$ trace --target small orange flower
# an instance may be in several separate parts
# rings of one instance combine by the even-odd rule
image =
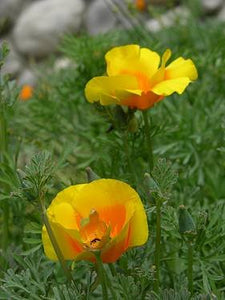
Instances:
[[[146,8],[147,7],[146,2],[145,0],[136,0],[135,3],[136,8],[140,11],[144,11]]]
[[[127,183],[112,179],[99,179],[87,184],[74,185],[69,187],[57,194],[57,195],[48,208],[47,213],[50,225],[63,255],[65,260],[84,260],[95,261],[95,256],[93,252],[97,250],[101,251],[101,258],[103,262],[110,263],[115,261],[128,249],[135,246],[143,245],[146,241],[148,237],[148,227],[146,214],[142,203],[137,193]],[[42,233],[42,237],[45,253],[48,258],[54,260],[58,260],[50,240],[45,226],[43,226]]]
[[[22,101],[26,101],[30,99],[32,97],[33,93],[33,87],[29,85],[24,85],[21,90],[20,93],[19,97]]]
[[[187,86],[194,80],[196,80],[198,75],[194,64],[191,59],[178,58],[166,66],[167,61],[170,60],[171,52],[168,48],[164,53],[161,59],[158,53],[146,48],[141,48],[137,45],[127,45],[125,46],[115,47],[106,53],[105,57],[107,65],[107,76],[99,76],[92,79],[86,84],[85,93],[87,100],[92,103],[98,101],[103,105],[107,105],[114,104],[123,105],[143,110],[152,107],[156,103],[160,101],[166,96],[168,96],[175,92],[182,94]]]

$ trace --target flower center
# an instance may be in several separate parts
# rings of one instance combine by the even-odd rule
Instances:
[[[99,216],[98,212],[93,209],[90,213],[88,218],[82,219],[81,222],[80,234],[84,247],[89,249],[90,250],[94,250],[103,248],[104,246],[108,241],[110,237],[109,235],[110,233],[110,227],[107,226],[105,222],[100,219]]]
[[[143,73],[138,71],[124,70],[123,70],[119,73],[123,74],[135,76],[137,80],[139,89],[143,91],[145,93],[149,91],[151,86],[150,85],[150,81],[148,77]]]

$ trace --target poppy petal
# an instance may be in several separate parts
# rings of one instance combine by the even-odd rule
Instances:
[[[170,58],[172,53],[170,49],[166,49],[162,56],[161,65],[161,67],[165,67],[165,66],[167,62]]]
[[[74,204],[76,209],[83,218],[87,218],[90,214],[90,210],[93,209],[97,211],[101,220],[111,227],[111,231],[113,236],[117,234],[125,225],[129,221],[133,215],[137,205],[142,205],[141,200],[135,190],[131,188],[128,184],[114,179],[100,179],[92,182],[82,189],[76,199]]]
[[[54,205],[54,206],[48,214],[49,220],[52,222],[61,224],[62,227],[70,229],[77,229],[76,214],[75,210],[73,208],[69,203],[65,202],[66,203],[59,203],[58,205]]]
[[[87,184],[78,184],[80,185],[69,186],[71,187],[65,189],[56,195],[56,196],[47,210],[48,217],[50,222],[58,223],[59,224],[63,227],[69,229],[78,229],[80,220],[80,216],[79,215],[76,211],[73,206],[73,202],[76,197],[77,193]]]
[[[154,86],[159,83],[165,79],[165,66],[168,60],[170,59],[171,55],[171,50],[169,49],[167,49],[163,54],[161,61],[161,65],[160,67],[155,73],[152,77],[150,81],[151,83],[151,87],[155,87]],[[151,88],[152,92],[154,90]]]
[[[53,223],[50,223],[51,228],[55,237],[59,247],[64,257],[64,259],[69,260],[73,259],[82,251],[82,247],[80,243],[76,240],[71,237],[66,231],[65,229],[58,225]],[[52,260],[58,260],[57,256],[53,247],[45,226],[43,226],[42,231],[42,240],[44,248],[45,253],[48,258]]]
[[[73,204],[73,199],[75,198],[77,193],[87,184],[76,184],[78,185],[73,185],[66,188],[57,194],[56,196],[51,203],[51,204],[48,209],[49,210],[51,210],[56,205],[60,203],[64,203],[66,202],[71,204],[72,202]]]
[[[121,76],[117,76],[109,77],[103,76],[95,77],[88,82],[85,88],[85,95],[88,101],[92,103],[99,100],[102,105],[119,104],[121,99],[128,96],[132,94],[141,94],[142,91],[139,90],[137,80],[134,76],[125,75]]]
[[[147,218],[143,205],[142,205],[139,203],[137,203],[134,215],[133,216],[129,222],[129,239],[128,246],[130,247],[143,245],[147,240],[148,238],[148,227]]]
[[[106,263],[110,263],[114,262],[130,247],[143,245],[147,241],[148,235],[148,229],[147,218],[142,204],[137,203],[135,212],[133,216],[120,233],[103,249],[102,254],[102,260]]]
[[[121,101],[121,104],[124,105],[128,106],[131,108],[136,108],[141,110],[145,110],[146,109],[154,106],[154,104],[162,100],[163,98],[163,96],[156,94],[150,91],[146,93],[142,93],[142,95],[141,96],[135,95],[130,96]]]
[[[138,45],[128,45],[124,46],[116,47],[107,52],[105,56],[106,61],[107,65],[107,72],[108,76],[113,76],[121,74],[133,74],[137,72],[141,72],[147,76],[150,77],[155,73],[159,66],[160,58],[157,53],[146,48],[142,48]]]
[[[152,90],[154,93],[159,95],[166,96],[170,95],[175,92],[179,93],[177,94],[182,94],[185,89],[191,81],[188,77],[185,77],[181,78],[173,79],[169,80],[165,80],[160,82],[153,87]]]
[[[102,251],[102,255],[101,256],[104,263],[110,263],[114,262],[130,247],[143,245],[147,241],[148,237],[148,229],[147,218],[144,209],[143,205],[137,200],[135,208],[135,213],[126,225],[116,237],[110,241]]]
[[[175,60],[170,64],[166,67],[166,79],[173,79],[187,77],[191,80],[196,80],[198,76],[198,74],[195,66],[192,60],[191,59],[187,59],[187,60],[181,57],[179,57],[179,58]]]
[[[130,229],[129,222],[115,238],[110,241],[102,251],[101,256],[102,261],[105,263],[112,263],[114,262],[128,249],[129,245],[129,233]]]

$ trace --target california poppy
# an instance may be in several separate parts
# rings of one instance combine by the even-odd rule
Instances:
[[[132,247],[142,245],[146,242],[148,235],[147,217],[141,200],[135,190],[125,183],[114,179],[99,179],[87,184],[74,185],[69,187],[57,194],[47,210],[49,222],[59,247],[63,255],[65,260],[86,260],[95,261],[95,256],[93,251],[97,250],[101,251],[101,258],[103,262],[110,263],[115,261],[127,250]],[[46,229],[43,225],[42,234],[42,238],[45,252],[47,257],[53,260],[58,260]]]
[[[135,7],[140,11],[144,11],[146,9],[147,5],[146,4],[146,0],[136,0],[135,3]]]
[[[20,93],[19,97],[22,101],[26,101],[30,99],[32,97],[33,93],[33,87],[29,85],[24,85],[21,90]]]
[[[167,49],[160,60],[158,53],[146,48],[141,48],[137,45],[127,45],[114,48],[106,53],[105,57],[107,66],[107,76],[100,76],[92,78],[87,84],[85,90],[85,94],[88,101],[92,103],[98,101],[103,105],[117,104],[139,109],[144,110],[154,106],[154,104],[160,101],[166,96],[168,96],[175,92],[182,94],[190,82],[197,79],[198,74],[194,64],[191,59],[178,58],[166,66],[167,61],[171,58],[171,50]]]

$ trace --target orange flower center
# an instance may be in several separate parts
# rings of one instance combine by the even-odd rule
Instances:
[[[154,106],[154,104],[162,100],[164,97],[160,95],[156,94],[151,91],[151,88],[157,83],[162,80],[166,79],[166,77],[165,68],[161,67],[153,78],[149,79],[147,75],[143,73],[138,71],[122,70],[121,69],[120,74],[129,75],[135,76],[137,80],[138,84],[138,88],[142,91],[142,95],[133,95],[127,98],[121,100],[121,104],[127,106],[128,106],[132,109],[136,108],[139,109],[144,110]],[[166,60],[164,59],[163,65],[165,64]]]
[[[119,73],[126,75],[131,75],[136,77],[138,84],[139,89],[143,91],[145,93],[147,93],[150,89],[151,85],[150,87],[150,81],[148,77],[143,73],[138,71],[123,70]]]
[[[110,235],[110,227],[106,225],[106,223],[99,218],[99,216],[98,212],[93,209],[90,213],[89,218],[81,220],[81,225],[80,232],[81,238],[83,242],[84,247],[89,249],[92,250],[101,249],[107,243],[110,238],[109,233]]]

